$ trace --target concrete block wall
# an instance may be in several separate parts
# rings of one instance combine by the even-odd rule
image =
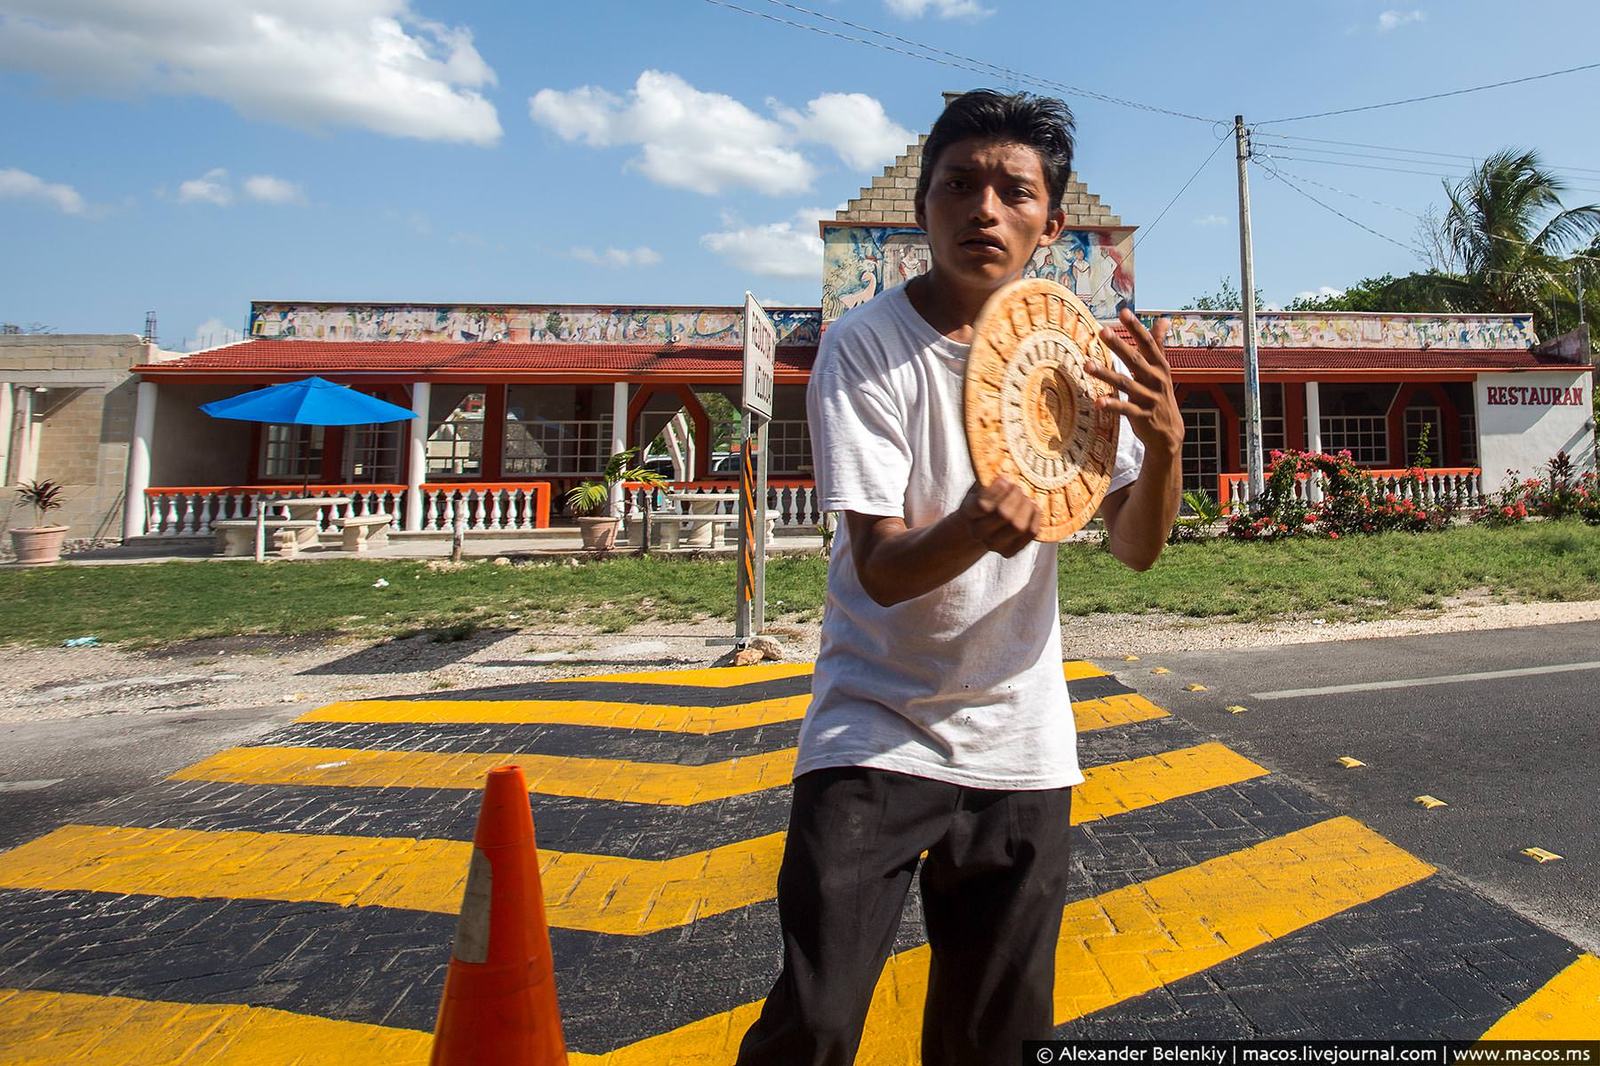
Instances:
[[[34,391],[34,429],[38,436],[37,479],[58,481],[63,487],[64,506],[48,520],[70,526],[69,540],[120,538],[124,486],[137,384],[128,370],[150,357],[150,350],[137,335],[48,335],[0,336],[0,382],[45,391]],[[33,511],[15,500],[17,457],[12,456],[8,489],[0,497],[0,529],[35,522]]]
[[[921,155],[928,136],[923,134],[853,198],[835,216],[835,221],[850,221],[894,225],[915,225],[915,192],[921,172]],[[1066,229],[1121,226],[1121,219],[1072,173],[1061,201],[1067,215]]]

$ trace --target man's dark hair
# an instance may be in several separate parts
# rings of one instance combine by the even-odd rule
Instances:
[[[1025,93],[1005,94],[984,89],[969,91],[950,101],[936,122],[922,148],[921,169],[914,199],[919,206],[923,203],[939,156],[951,144],[973,137],[1019,144],[1034,149],[1040,157],[1052,207],[1058,207],[1065,192],[1071,169],[1074,144],[1074,117],[1066,104],[1058,99]]]

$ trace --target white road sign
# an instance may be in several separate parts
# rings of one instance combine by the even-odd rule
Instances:
[[[772,320],[752,295],[746,292],[743,321],[743,406],[746,411],[765,419],[771,419],[774,390],[775,353],[777,342],[777,330]]]

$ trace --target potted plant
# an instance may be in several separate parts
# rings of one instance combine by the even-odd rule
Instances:
[[[34,508],[36,523],[32,528],[14,528],[10,530],[17,561],[22,564],[35,565],[59,561],[68,526],[44,526],[45,516],[63,505],[62,488],[57,482],[47,480],[25,482],[19,485],[17,491],[19,502]]]
[[[609,503],[612,488],[621,482],[636,482],[654,486],[666,484],[668,480],[654,471],[633,464],[636,449],[626,449],[611,456],[600,479],[581,483],[570,490],[565,497],[569,509],[578,515],[583,547],[590,550],[608,551],[614,548],[620,516],[599,514]]]

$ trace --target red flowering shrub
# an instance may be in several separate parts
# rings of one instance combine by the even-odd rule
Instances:
[[[1391,531],[1420,532],[1439,529],[1448,524],[1451,512],[1446,506],[1420,504],[1415,500],[1390,493],[1375,501],[1375,482],[1356,464],[1347,450],[1334,455],[1293,451],[1273,451],[1260,506],[1256,511],[1240,510],[1229,516],[1228,534],[1242,540],[1272,540],[1293,537],[1325,537],[1336,540],[1342,535]],[[1312,503],[1305,488],[1309,479],[1320,476],[1321,499]],[[1413,471],[1413,485],[1417,485],[1424,471]]]

